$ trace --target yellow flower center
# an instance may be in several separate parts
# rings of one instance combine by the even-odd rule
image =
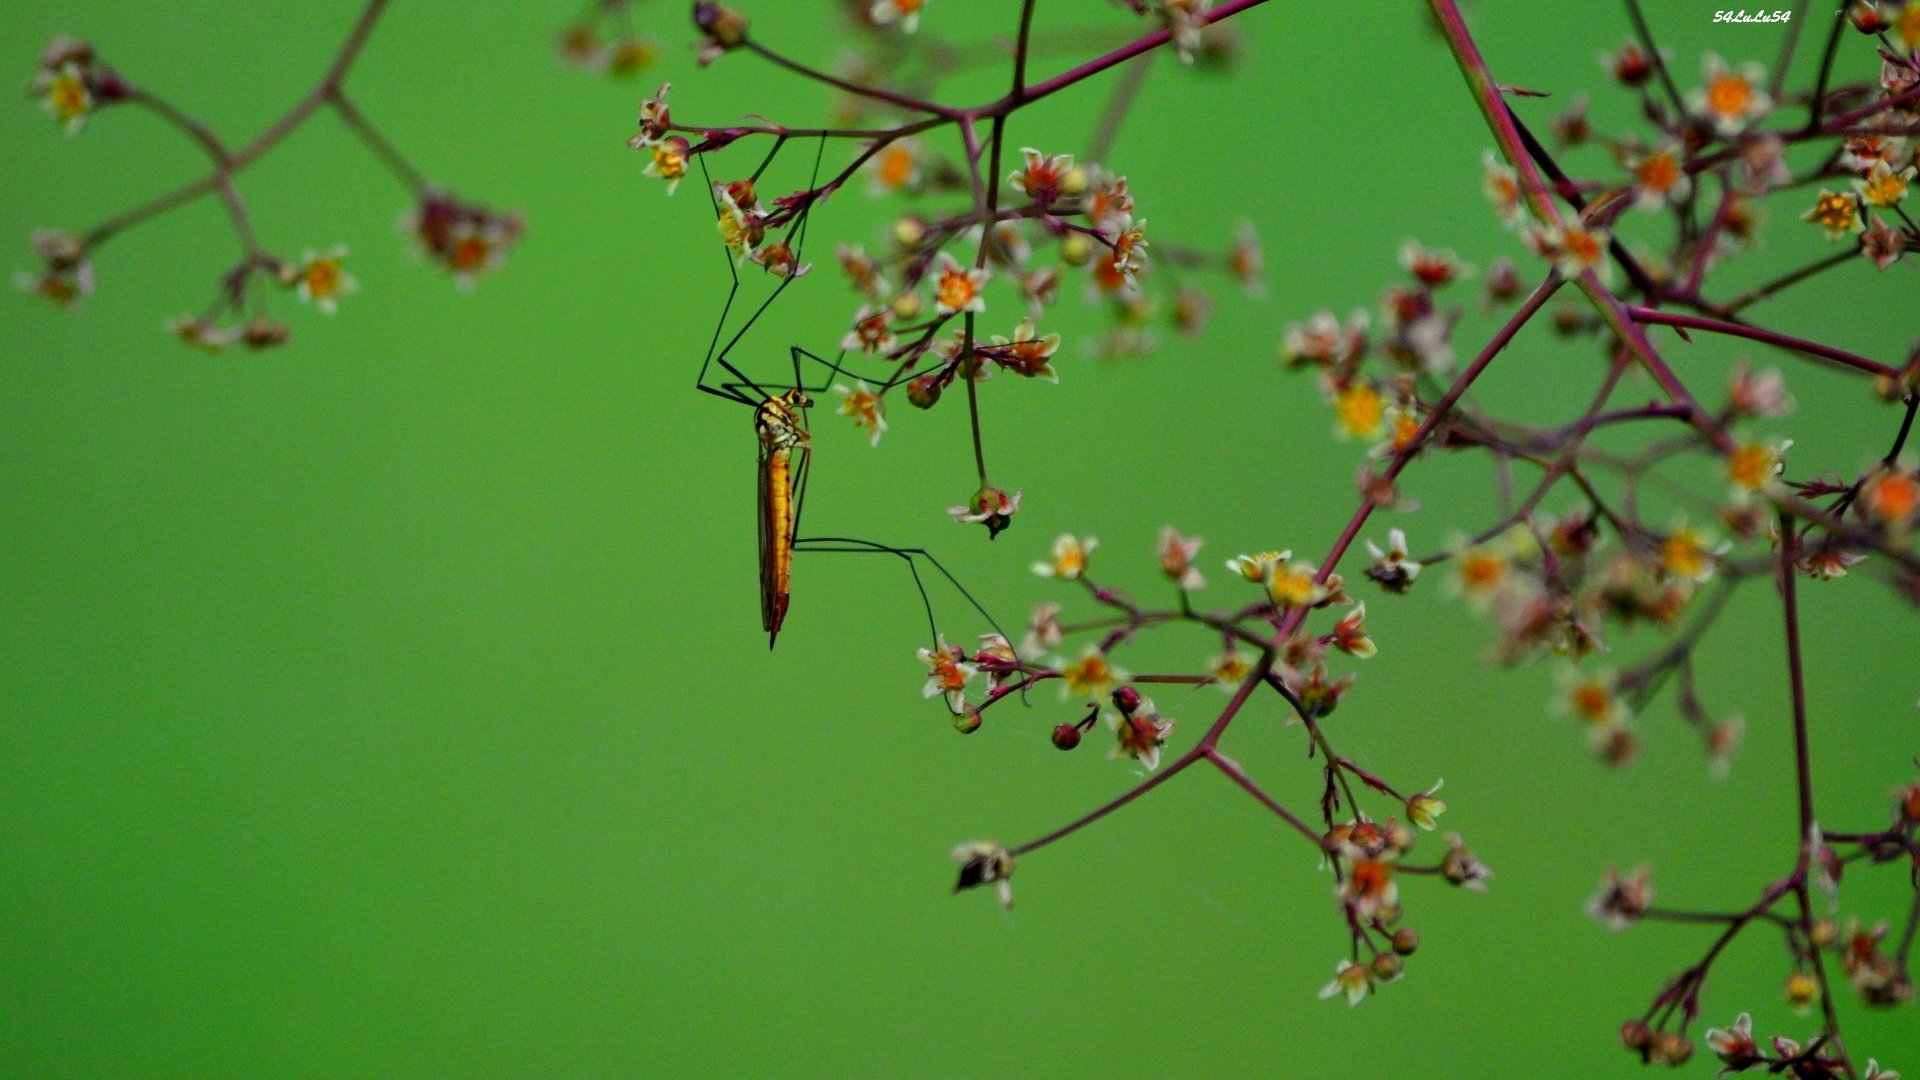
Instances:
[[[663,179],[671,180],[681,178],[686,173],[686,156],[676,148],[661,143],[654,148],[654,163],[658,172]]]
[[[79,76],[70,73],[61,75],[48,90],[49,103],[56,116],[64,121],[70,121],[86,114],[91,105],[91,99],[84,82]]]
[[[1368,384],[1357,384],[1341,392],[1335,401],[1335,410],[1338,421],[1344,431],[1353,437],[1368,437],[1378,432],[1382,424],[1384,413],[1384,402],[1381,394]]]
[[[1314,573],[1309,569],[1304,567],[1290,568],[1276,568],[1270,584],[1270,592],[1276,602],[1285,607],[1301,607],[1310,604],[1315,598]]]
[[[1896,17],[1895,26],[1897,34],[1910,49],[1920,49],[1920,3],[1908,2]]]
[[[1245,658],[1237,654],[1231,654],[1222,658],[1215,667],[1213,673],[1217,681],[1237,683],[1244,680],[1251,671],[1251,665]]]
[[[1731,481],[1739,487],[1749,490],[1757,490],[1772,476],[1778,458],[1770,447],[1751,442],[1736,449],[1728,457],[1728,474]]]
[[[1670,574],[1685,578],[1696,578],[1702,576],[1709,568],[1709,556],[1698,535],[1690,530],[1682,529],[1665,541],[1662,548],[1662,565]]]
[[[1865,183],[1863,195],[1870,204],[1877,206],[1892,206],[1903,199],[1907,188],[1907,179],[1900,173],[1896,173],[1889,170],[1876,170]]]
[[[655,50],[646,42],[638,40],[629,40],[618,44],[610,59],[610,68],[616,75],[627,75],[632,74],[652,64],[655,58]]]
[[[1840,231],[1850,229],[1855,221],[1857,206],[1853,198],[1845,194],[1829,194],[1819,197],[1814,212],[1814,221],[1831,231]]]
[[[1103,656],[1096,654],[1085,657],[1064,670],[1063,678],[1071,693],[1076,695],[1096,692],[1112,681],[1112,669]]]

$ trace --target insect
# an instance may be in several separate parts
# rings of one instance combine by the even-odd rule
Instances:
[[[759,547],[763,630],[769,634],[769,648],[774,647],[790,601],[792,564],[800,506],[811,449],[804,411],[812,405],[812,399],[798,387],[760,403],[755,412],[755,427],[759,445],[758,488]]]
[[[924,559],[998,631],[997,623],[954,576],[924,548],[897,547],[859,538],[800,535],[800,521],[813,459],[807,415],[815,394],[828,392],[834,376],[854,377],[839,365],[795,345],[789,348],[792,377],[785,390],[772,390],[747,375],[732,359],[735,349],[770,306],[797,278],[778,274],[776,284],[730,337],[725,337],[729,315],[742,287],[736,260],[722,248],[732,283],[695,385],[700,391],[753,409],[758,461],[756,482],[762,623],[771,648],[776,644],[790,607],[794,558],[798,552],[888,554],[906,562],[927,615],[930,636],[940,640],[932,606],[917,561]],[[796,253],[803,249],[808,215],[803,211],[788,222],[785,240]],[[824,370],[821,386],[807,386],[804,377],[808,363]],[[717,192],[714,199],[716,215],[721,210]],[[717,368],[723,377],[708,381]],[[704,174],[705,158],[698,156]]]

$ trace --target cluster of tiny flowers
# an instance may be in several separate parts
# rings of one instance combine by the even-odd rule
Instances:
[[[298,260],[266,259],[244,263],[224,280],[222,299],[211,314],[185,315],[166,321],[167,331],[187,346],[216,354],[235,344],[255,352],[287,343],[292,333],[287,323],[257,310],[246,316],[247,298],[256,272],[326,315],[336,314],[340,300],[358,291],[358,281],[345,270],[346,246],[338,245],[324,252],[309,250]],[[223,323],[216,317],[221,310],[244,316],[236,323]]]
[[[291,333],[288,324],[262,310],[254,290],[257,282],[288,291],[325,314],[335,314],[341,299],[356,292],[359,283],[344,269],[345,246],[290,259],[258,248],[243,207],[231,191],[231,172],[239,168],[213,143],[221,165],[201,184],[224,187],[247,254],[219,279],[217,301],[205,313],[184,315],[165,321],[168,333],[194,348],[216,353],[236,344],[255,351],[285,344]],[[423,188],[419,201],[401,220],[400,227],[427,257],[447,271],[464,289],[480,273],[497,267],[524,227],[518,214],[496,212],[432,188]],[[145,99],[112,69],[98,60],[90,44],[63,36],[55,38],[41,58],[30,92],[70,133],[78,130],[94,110],[111,103]],[[116,232],[159,211],[132,214],[82,237],[55,230],[37,230],[31,241],[41,266],[14,274],[15,285],[60,307],[70,306],[93,292],[95,281],[89,252]],[[169,117],[207,142],[211,137],[195,122],[172,113]],[[334,88],[335,105],[349,108]]]
[[[98,60],[90,43],[60,35],[54,39],[42,55],[31,84],[30,93],[69,135],[79,133],[92,113],[105,106],[125,99],[130,89],[113,69]]]
[[[1853,177],[1847,186],[1837,191],[1823,187],[1801,219],[1820,227],[1830,242],[1845,238],[1857,244],[1862,255],[1882,271],[1902,259],[1920,240],[1920,233],[1903,207],[1920,162],[1920,147],[1911,135],[1920,121],[1920,110],[1910,105],[1881,110],[1844,139],[1834,163]],[[1920,82],[1920,59],[1915,58],[1920,32],[1920,8],[1910,3],[1899,8],[1864,1],[1851,6],[1848,15],[1855,27],[1890,43],[1883,50],[1879,86],[1883,100],[1911,92]],[[1905,48],[1896,52],[1893,41],[1898,40]]]
[[[1344,921],[1352,936],[1352,954],[1337,961],[1334,977],[1318,992],[1322,999],[1344,998],[1351,1006],[1403,976],[1406,959],[1418,949],[1419,936],[1402,922],[1403,912],[1395,871],[1403,857],[1415,847],[1418,834],[1392,817],[1383,823],[1361,818],[1332,826],[1323,839],[1327,867],[1337,875],[1336,894]],[[1459,836],[1449,833],[1439,871],[1451,885],[1482,892],[1494,874],[1467,849]],[[1435,787],[1408,800],[1409,819],[1423,829],[1430,829],[1446,805],[1432,796]]]
[[[422,255],[447,272],[462,289],[470,289],[479,275],[498,269],[504,263],[508,249],[520,239],[525,225],[519,213],[495,211],[435,189],[427,189],[416,206],[402,217],[400,226]]]
[[[595,0],[588,10],[564,29],[558,39],[556,49],[561,61],[574,68],[617,78],[630,78],[653,67],[661,57],[661,48],[655,40],[634,31],[633,10],[640,0]]]
[[[1739,151],[1713,234],[1714,248],[1706,258],[1749,243],[1759,220],[1750,200],[1793,181],[1781,134],[1759,128],[1776,105],[1767,89],[1767,71],[1756,62],[1731,65],[1715,54],[1704,57],[1702,81],[1687,97],[1690,115],[1672,123],[1651,147],[1629,140],[1615,143],[1615,152],[1628,175],[1624,185],[1635,205],[1655,211],[1685,204],[1693,190],[1691,160],[1715,137]],[[1920,241],[1920,234],[1901,208],[1920,162],[1911,135],[1920,116],[1911,101],[1903,107],[1881,108],[1842,136],[1830,170],[1853,175],[1839,190],[1822,187],[1800,219],[1820,227],[1830,242],[1846,238],[1880,270],[1889,267]],[[1920,82],[1920,65],[1906,28],[1920,19],[1911,3],[1899,6],[1863,0],[1850,6],[1849,17],[1855,27],[1884,41],[1879,82],[1881,102],[1907,92]],[[1652,77],[1653,65],[1638,44],[1630,43],[1604,60],[1620,83],[1638,89]],[[1503,211],[1525,220],[1518,187],[1506,167],[1490,163],[1489,191]],[[1592,137],[1579,108],[1555,123],[1564,144],[1578,144]],[[1596,265],[1605,243],[1591,251]]]
[[[1400,265],[1409,280],[1390,284],[1382,294],[1380,332],[1375,339],[1368,312],[1357,308],[1344,322],[1331,311],[1321,311],[1305,322],[1288,325],[1280,346],[1280,358],[1289,370],[1317,370],[1321,392],[1333,414],[1335,438],[1364,440],[1375,458],[1389,458],[1411,448],[1421,428],[1422,408],[1418,388],[1423,378],[1448,373],[1454,362],[1452,338],[1463,313],[1459,307],[1442,307],[1439,293],[1475,273],[1450,250],[1428,248],[1410,239],[1400,251]],[[1521,288],[1509,264],[1500,264],[1488,275],[1486,296],[1491,303],[1509,301]]]
[[[39,297],[59,307],[69,307],[90,295],[94,289],[94,272],[84,242],[78,237],[56,230],[41,229],[33,233],[31,243],[42,264],[37,271],[18,270],[14,276],[15,285],[26,293]]]
[[[1782,1035],[1773,1036],[1763,1045],[1753,1036],[1751,1015],[1741,1012],[1730,1027],[1709,1029],[1705,1037],[1707,1047],[1722,1063],[1722,1076],[1760,1068],[1769,1074],[1787,1075],[1804,1080],[1835,1080],[1848,1074],[1846,1062],[1836,1055],[1824,1038],[1805,1044]],[[1623,1043],[1648,1059],[1676,1066],[1686,1059],[1673,1060],[1675,1055],[1667,1053],[1657,1058],[1651,1054],[1656,1041],[1675,1040],[1685,1044],[1685,1039],[1668,1032],[1663,1038],[1649,1031],[1641,1022],[1636,1030],[1632,1024],[1622,1030]],[[1869,1059],[1864,1069],[1857,1074],[1864,1080],[1899,1080],[1901,1074],[1895,1070],[1881,1066],[1877,1059]]]

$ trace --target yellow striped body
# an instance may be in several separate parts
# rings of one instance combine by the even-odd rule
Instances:
[[[763,629],[767,631],[771,648],[783,623],[790,597],[792,558],[798,512],[798,497],[795,470],[795,450],[805,453],[810,445],[800,412],[812,403],[802,391],[796,389],[762,403],[756,410],[756,428],[760,445],[759,491],[760,557]]]

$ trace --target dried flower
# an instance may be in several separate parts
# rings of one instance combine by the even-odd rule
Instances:
[[[1106,722],[1116,735],[1116,744],[1109,754],[1110,758],[1126,757],[1138,761],[1149,773],[1157,768],[1165,742],[1176,722],[1159,715],[1151,699],[1142,699],[1131,712],[1120,714],[1106,714]]]
[[[1624,878],[1615,870],[1610,869],[1600,891],[1589,903],[1588,913],[1605,924],[1611,930],[1618,932],[1637,922],[1651,908],[1653,892],[1649,871],[1643,866]]]
[[[1205,581],[1193,562],[1204,541],[1197,537],[1184,537],[1171,526],[1163,526],[1157,553],[1162,571],[1183,590],[1191,591],[1204,587]]]
[[[956,846],[952,852],[952,858],[961,864],[955,893],[987,884],[994,884],[999,901],[1003,907],[1010,908],[1013,904],[1010,878],[1016,866],[1014,857],[1003,845],[989,841],[972,841]]]

